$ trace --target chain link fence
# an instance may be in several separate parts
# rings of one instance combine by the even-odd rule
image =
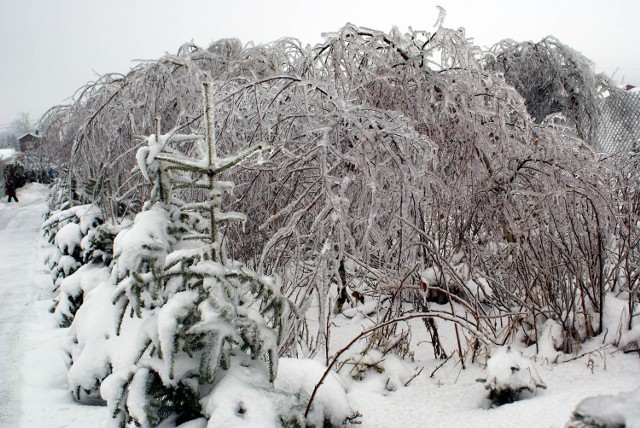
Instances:
[[[597,126],[597,143],[601,152],[612,153],[624,153],[640,150],[640,92],[636,91],[619,91],[608,96],[602,106],[600,115]]]

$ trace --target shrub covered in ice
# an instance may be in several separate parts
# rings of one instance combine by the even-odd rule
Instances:
[[[489,392],[489,398],[494,405],[500,405],[513,402],[519,400],[523,392],[534,394],[538,388],[547,389],[539,375],[532,361],[526,358],[518,351],[509,346],[505,346],[494,351],[487,363],[487,369],[486,378],[477,380],[485,383],[485,387]]]

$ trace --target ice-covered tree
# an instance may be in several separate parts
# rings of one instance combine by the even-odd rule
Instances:
[[[601,74],[596,74],[594,64],[577,51],[550,36],[537,43],[505,40],[495,45],[485,59],[487,70],[502,72],[507,82],[513,85],[526,101],[527,111],[539,123],[551,114],[562,113],[570,122],[580,137],[594,145],[600,105],[603,100],[602,94],[610,85],[609,79]]]

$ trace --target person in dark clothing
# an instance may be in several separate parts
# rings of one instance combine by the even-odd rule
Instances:
[[[6,185],[6,191],[8,198],[7,202],[11,202],[12,197],[14,200],[15,198],[15,202],[19,202],[16,195],[16,188],[15,183],[12,178],[11,178],[7,180]]]

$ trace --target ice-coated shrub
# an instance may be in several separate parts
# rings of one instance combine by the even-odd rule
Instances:
[[[249,217],[246,234],[232,228],[225,229],[228,251],[252,268],[282,274],[286,293],[304,312],[315,307],[313,324],[330,325],[331,304],[340,309],[355,282],[368,276],[364,292],[394,294],[393,286],[404,285],[397,300],[414,300],[418,311],[429,310],[419,293],[420,279],[410,269],[431,270],[438,276],[427,292],[442,299],[466,301],[464,319],[490,342],[523,337],[526,344],[537,343],[546,315],[562,326],[562,352],[571,352],[577,344],[603,333],[603,295],[621,285],[629,289],[629,314],[637,313],[637,202],[636,191],[613,172],[620,170],[611,157],[603,157],[590,149],[592,124],[607,83],[596,78],[588,60],[551,38],[538,44],[503,42],[490,53],[473,44],[464,32],[439,26],[433,31],[383,32],[350,25],[326,34],[321,44],[308,48],[292,38],[258,46],[222,39],[206,49],[187,43],[175,54],[142,63],[125,75],[105,75],[83,88],[73,105],[52,109],[43,120],[44,147],[71,159],[70,174],[79,183],[94,181],[92,196],[105,211],[137,211],[151,191],[142,174],[128,175],[133,165],[154,157],[155,147],[135,158],[126,154],[137,150],[135,136],[153,134],[156,114],[169,127],[187,133],[205,129],[205,115],[201,113],[200,84],[214,76],[217,138],[221,154],[235,153],[259,142],[274,148],[266,162],[233,170],[233,179],[240,189],[226,200]],[[305,318],[286,331],[285,347],[313,357],[325,348],[324,328],[314,329]],[[183,189],[179,196],[191,204],[201,199],[201,192]],[[619,235],[620,251],[608,248],[611,235]],[[431,337],[437,338],[437,324],[426,321]],[[511,314],[513,305],[521,306],[525,316]],[[347,262],[359,266],[342,277]],[[313,334],[305,344],[297,343],[303,334]],[[628,203],[614,203],[626,191]],[[607,266],[615,266],[621,275],[609,273]],[[443,349],[433,350],[441,358]]]

